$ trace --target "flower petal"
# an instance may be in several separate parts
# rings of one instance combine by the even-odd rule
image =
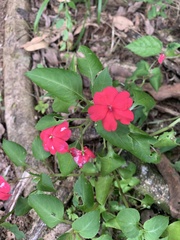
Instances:
[[[114,117],[113,112],[108,111],[106,116],[102,121],[103,126],[106,131],[115,131],[117,128],[117,123]]]
[[[117,114],[114,115],[118,118],[115,118],[120,121],[122,124],[127,124],[125,125],[130,124],[130,122],[134,120],[134,115],[132,111],[128,110],[124,111],[122,111]]]
[[[57,152],[61,153],[65,153],[68,152],[68,144],[64,141],[58,138],[53,138],[53,146],[56,151]]]
[[[52,155],[56,154],[57,151],[56,150],[54,146],[53,138],[47,138],[45,142],[44,140],[43,143],[44,150],[50,152]]]
[[[40,132],[40,137],[42,141],[46,141],[49,137],[50,135],[51,137],[54,127],[55,126],[42,130],[41,134]]]
[[[55,137],[59,138],[65,141],[66,141],[70,138],[71,134],[71,131],[68,127],[68,122],[63,122],[63,123],[56,126],[55,127],[53,130],[52,136],[53,135]]]
[[[94,95],[94,96],[93,100],[95,105],[97,104],[104,105],[111,105],[113,103],[114,99],[118,93],[117,89],[113,87],[109,86],[110,87],[107,87],[100,92],[96,92]]]
[[[103,119],[106,115],[108,111],[107,106],[99,105],[94,105],[90,107],[89,106],[88,112],[90,116],[90,118],[94,121],[98,121]]]
[[[91,158],[95,158],[96,157],[92,151],[88,148],[85,146],[84,149],[85,156],[90,159]]]
[[[0,190],[0,200],[8,200],[11,195],[12,194],[1,192]]]
[[[118,94],[115,98],[112,105],[113,109],[116,108],[123,110],[130,108],[132,105],[133,101],[130,97],[130,96],[129,92],[125,91],[119,93]]]
[[[11,195],[10,193],[9,195],[9,193],[11,189],[11,187],[9,183],[7,182],[6,181],[1,175],[0,178],[0,200],[8,200]]]

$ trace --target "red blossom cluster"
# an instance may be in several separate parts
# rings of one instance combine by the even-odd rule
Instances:
[[[100,92],[96,92],[94,95],[93,102],[94,100],[94,105],[89,108],[88,111],[89,114],[91,119],[96,122],[102,120],[102,122],[103,126],[106,131],[115,131],[117,128],[117,120],[121,122],[123,124],[130,124],[130,122],[134,120],[134,115],[132,111],[128,109],[132,106],[133,102],[132,98],[130,98],[130,94],[126,91],[118,92],[116,88],[114,87],[108,86]]]
[[[8,182],[4,181],[6,180],[1,176],[0,177],[0,200],[8,200],[11,195],[10,192],[11,188]]]
[[[100,92],[96,92],[93,97],[94,105],[88,108],[88,112],[92,120],[96,122],[102,120],[102,123],[105,130],[110,131],[115,131],[117,128],[117,120],[124,124],[129,124],[134,119],[134,115],[130,108],[134,102],[130,96],[129,92],[126,91],[118,92],[116,88],[111,86],[108,86]],[[43,143],[44,149],[52,154],[70,152],[75,162],[81,167],[95,157],[94,153],[89,149],[86,146],[82,151],[76,148],[69,148],[68,144],[66,141],[70,138],[71,134],[71,130],[69,129],[69,125],[67,121],[64,122],[56,126],[54,126],[44,130],[40,133],[40,137]]]
[[[71,148],[69,151],[71,154],[74,160],[78,165],[80,168],[86,163],[90,161],[90,159],[96,158],[95,157],[95,156],[93,152],[85,146],[83,150],[82,151],[76,148]]]
[[[78,149],[74,148],[69,149],[68,143],[66,141],[70,138],[71,134],[71,130],[69,129],[69,125],[66,121],[56,126],[54,126],[44,130],[40,133],[40,137],[43,142],[43,146],[45,151],[49,151],[51,154],[62,153],[70,152],[75,162],[81,167],[86,163],[92,158],[95,158],[95,156],[91,150],[86,147],[85,146],[83,151],[82,151]]]

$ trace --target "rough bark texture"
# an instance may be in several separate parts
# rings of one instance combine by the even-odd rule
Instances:
[[[15,141],[22,145],[26,145],[25,147],[29,148],[29,142],[34,138],[35,132],[34,126],[35,124],[33,99],[32,94],[32,88],[31,84],[24,75],[30,66],[30,58],[29,54],[19,47],[23,44],[28,40],[26,28],[26,23],[19,16],[16,12],[16,9],[19,5],[18,1],[8,0],[7,13],[8,13],[5,25],[5,33],[4,56],[4,89],[5,101],[5,118],[7,126],[7,131],[9,140]],[[21,8],[28,9],[29,5],[28,1],[23,0],[21,3]]]
[[[30,61],[31,59],[29,53],[24,51],[21,47],[24,43],[28,41],[28,28],[27,24],[20,16],[16,11],[19,6],[19,1],[9,0],[7,7],[7,18],[5,24],[5,41],[3,54],[4,68],[4,89],[5,111],[5,118],[7,129],[8,139],[16,142],[24,146],[29,154],[31,151],[31,144],[34,138],[37,134],[35,128],[34,98],[32,94],[32,85],[30,81],[25,77],[25,72],[29,71],[30,65]],[[27,162],[33,167],[42,164],[27,156]],[[29,1],[25,0],[21,0],[21,7],[27,11],[29,10]],[[21,177],[21,173],[19,169],[15,168],[18,177]]]

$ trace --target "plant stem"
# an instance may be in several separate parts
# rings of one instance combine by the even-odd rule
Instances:
[[[115,176],[119,190],[120,194],[122,198],[122,200],[126,208],[129,208],[129,205],[127,200],[124,194],[120,185],[119,180],[117,176],[117,174],[115,174]]]
[[[180,117],[177,119],[168,126],[161,129],[149,135],[154,136],[155,136],[160,134],[166,131],[167,131],[172,128],[177,124],[180,123]]]

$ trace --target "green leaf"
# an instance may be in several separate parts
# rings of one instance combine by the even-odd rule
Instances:
[[[70,233],[66,233],[60,236],[57,240],[75,240],[75,237],[73,233],[71,231]]]
[[[77,100],[79,99],[83,99],[82,92],[82,80],[80,76],[76,73],[72,71],[68,70],[52,68],[37,68],[33,70],[26,73],[26,76],[29,78],[36,84],[43,89],[44,89],[54,96],[65,102],[69,102],[73,103]]]
[[[98,92],[102,91],[105,87],[110,86],[112,86],[112,79],[109,73],[108,68],[105,68],[105,69],[101,71],[97,77],[95,78],[93,87],[92,88],[92,95],[93,95],[97,92]]]
[[[169,132],[165,132],[159,136],[158,135],[157,141],[154,145],[154,147],[158,148],[167,147],[174,147],[178,145],[176,142],[176,139],[175,134],[176,134],[174,130],[173,130]]]
[[[17,142],[10,141],[3,139],[3,142],[2,147],[4,151],[11,161],[17,166],[26,166],[25,160],[26,158],[27,153],[25,149],[21,145],[16,143]]]
[[[177,170],[176,171],[180,172],[180,161],[176,161],[174,165],[173,163],[173,167]]]
[[[83,211],[87,211],[93,207],[94,203],[94,196],[92,187],[89,181],[82,175],[81,175],[76,182],[74,186],[74,191],[73,204],[77,207],[83,210]]]
[[[100,215],[99,211],[92,211],[87,213],[73,222],[72,227],[80,236],[86,239],[92,238],[98,233],[100,225]]]
[[[117,221],[120,227],[120,228],[127,238],[133,238],[138,236],[140,230],[138,225],[139,223],[140,217],[139,213],[136,209],[130,208],[125,208],[127,209],[123,209],[118,213],[117,217]],[[151,240],[156,240],[152,238]]]
[[[98,173],[98,169],[97,166],[90,162],[87,162],[86,165],[85,163],[81,169],[81,172],[85,173],[85,175],[89,175],[96,174]]]
[[[8,222],[3,222],[5,223],[1,223],[0,226],[1,226],[12,232],[15,236],[17,240],[20,240],[25,238],[25,236],[23,232],[18,229],[17,225],[13,224],[11,224]]]
[[[20,216],[22,216],[29,212],[31,208],[28,203],[28,199],[26,198],[20,197],[17,202],[15,208],[15,215]]]
[[[151,70],[151,75],[152,75],[149,80],[150,80],[150,83],[152,87],[153,87],[155,91],[158,91],[161,85],[162,78],[162,74],[160,68],[158,67],[155,68]]]
[[[65,19],[59,19],[55,22],[57,23],[55,24],[57,29],[61,28],[63,25],[65,21],[63,20]]]
[[[47,174],[43,173],[40,175],[40,180],[37,185],[37,189],[41,191],[54,192],[56,191],[54,187],[51,179]]]
[[[121,230],[119,223],[117,219],[117,217],[113,217],[115,218],[110,218],[110,219],[106,221],[105,226],[108,228],[114,228],[120,230]]]
[[[101,137],[105,138],[108,141],[113,145],[130,152],[138,158],[145,162],[151,163],[155,163],[159,162],[159,155],[151,149],[156,140],[138,128],[134,126],[131,123],[129,126],[118,123],[118,127],[116,131],[112,132],[107,132],[103,127],[101,122],[98,122],[96,128],[97,132],[99,133]]]
[[[55,98],[54,103],[53,101],[52,107],[54,112],[68,113],[69,111],[69,107],[77,104],[75,103],[77,102],[71,103],[73,102],[67,102],[66,100],[66,102],[59,99],[60,98]]]
[[[177,137],[176,139],[176,143],[177,145],[175,146],[167,146],[160,148],[160,152],[162,153],[167,152],[171,150],[177,146],[178,144],[179,146],[180,144],[180,137]]]
[[[156,216],[146,221],[143,226],[144,226],[144,231],[145,229],[144,235],[146,240],[158,240],[159,238],[165,230],[167,228],[169,221],[168,217],[162,216]]]
[[[49,108],[49,104],[47,103],[45,103],[41,100],[39,100],[38,103],[39,104],[35,106],[35,110],[42,113],[43,115],[48,108]]]
[[[134,101],[134,106],[139,106],[139,105],[144,107],[143,110],[143,114],[144,112],[145,116],[147,116],[150,110],[154,107],[156,103],[152,97],[148,94],[142,90],[143,89],[139,87],[134,84],[130,84],[132,85],[128,86],[128,89],[130,92]]]
[[[114,240],[107,234],[103,234],[101,237],[97,238],[93,238],[93,240]]]
[[[127,238],[127,240],[145,240],[143,236],[143,230],[140,230],[138,236],[131,238]],[[162,239],[161,238],[161,240],[162,240]]]
[[[50,127],[55,126],[62,123],[63,122],[65,121],[59,118],[61,117],[56,114],[48,114],[50,115],[46,115],[41,118],[38,122],[35,127],[37,130],[41,131]]]
[[[113,214],[107,211],[103,211],[105,212],[102,212],[102,217],[105,222],[112,220],[113,219],[117,217]]]
[[[96,198],[98,202],[102,205],[105,205],[107,199],[109,194],[110,194],[110,191],[112,187],[113,177],[108,175],[106,176],[102,176],[98,177],[98,178],[95,184]],[[103,188],[103,192],[102,190]]]
[[[51,228],[55,227],[58,224],[63,221],[64,208],[63,204],[60,200],[53,196],[44,194],[33,194],[29,196],[28,201],[29,205],[35,210],[38,215],[47,226]]]
[[[70,174],[77,166],[77,165],[73,159],[72,155],[70,153],[66,153],[62,154],[57,153],[58,165],[59,168],[63,176],[66,176]]]
[[[179,47],[180,49],[180,43],[172,42],[174,43],[169,43],[167,46],[165,54],[167,57],[173,57],[178,55],[178,51],[176,54],[176,51]]]
[[[126,207],[124,205],[120,205],[119,202],[120,201],[108,201],[109,209],[109,211],[114,212],[118,212],[123,209]]]
[[[120,180],[120,183],[119,181],[122,190],[124,194],[125,193],[129,191],[134,188],[134,187],[140,183],[140,180],[139,179],[135,177],[131,177],[130,179],[124,179]],[[119,186],[117,185],[116,185],[117,187]]]
[[[141,56],[142,57],[146,57],[155,56],[159,54],[162,50],[162,48],[163,46],[161,41],[155,37],[151,36],[144,36],[140,38],[139,38],[126,46],[126,48],[130,50],[137,55]]]
[[[39,9],[35,19],[33,29],[34,27],[34,32],[37,32],[38,28],[38,25],[41,17],[48,4],[50,0],[44,0],[41,5]]]
[[[150,19],[150,20],[156,17],[157,15],[157,13],[156,6],[151,6],[150,10],[148,12],[148,19]]]
[[[68,2],[69,7],[75,9],[76,9],[76,6],[74,2],[73,1],[69,1],[71,2]]]
[[[38,160],[44,160],[48,158],[51,154],[48,152],[44,150],[42,143],[42,141],[38,135],[34,140],[32,144],[32,148],[33,156]]]
[[[154,200],[150,195],[146,194],[144,198],[141,200],[141,205],[142,203],[143,208],[149,208],[155,201]]]
[[[97,57],[88,47],[84,46],[80,46],[77,53],[78,55],[77,61],[78,63],[78,68],[81,74],[89,78],[93,87],[94,84],[94,81],[95,77],[103,68],[103,67],[101,63]]]
[[[128,77],[127,80],[132,80],[134,81],[140,78],[141,79],[148,76],[149,75],[149,71],[150,67],[148,63],[146,61],[142,60],[136,64],[136,69],[133,73],[132,76]]]
[[[136,172],[136,166],[133,162],[129,162],[128,165],[125,166],[119,169],[118,170],[119,174],[120,172],[120,176],[124,179],[128,179],[132,177]]]
[[[180,240],[180,221],[176,221],[172,223],[167,227],[168,240]]]
[[[108,152],[107,156],[103,157],[99,157],[101,164],[101,173],[103,176],[107,175],[120,167],[125,164],[125,161],[123,157],[119,156],[120,155],[113,153],[115,154],[109,154]]]

